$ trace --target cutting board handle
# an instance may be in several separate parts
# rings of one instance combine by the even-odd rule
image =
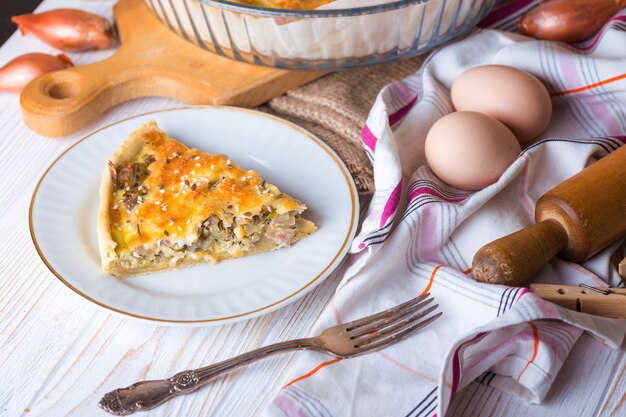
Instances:
[[[211,97],[216,97],[216,92],[211,86],[183,74],[169,71],[167,67],[148,65],[138,66],[132,63],[138,58],[128,56],[127,51],[123,50],[106,60],[94,64],[48,73],[34,80],[24,89],[20,98],[23,116],[28,126],[42,135],[56,137],[65,136],[86,126],[111,107],[128,100],[150,96],[159,96],[177,99],[190,103],[211,103]]]
[[[96,64],[72,68],[45,74],[32,82],[24,89],[20,98],[23,115],[26,122],[33,130],[46,136],[65,136],[87,125],[109,108],[123,101],[138,97],[138,90],[143,90],[143,83],[140,74],[122,70],[111,64],[118,60],[114,58]],[[130,90],[123,88],[126,84],[132,86]]]
[[[21,104],[24,121],[36,132],[46,136],[57,137],[65,136],[86,126],[111,107],[126,100],[151,96],[161,96],[180,100],[192,104],[209,104],[251,107],[257,106],[282,93],[324,75],[320,72],[289,71],[246,64],[215,55],[179,37],[162,24],[148,9],[144,0],[119,0],[113,8],[121,43],[119,50],[108,59],[88,65],[45,74],[31,82],[22,92]]]

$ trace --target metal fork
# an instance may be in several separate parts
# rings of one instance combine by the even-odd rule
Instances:
[[[168,379],[143,381],[135,383],[126,388],[117,389],[106,394],[99,403],[100,407],[113,415],[126,415],[151,409],[176,396],[189,393],[196,390],[218,376],[272,355],[295,350],[307,349],[326,353],[341,358],[349,358],[384,348],[413,334],[441,316],[441,312],[431,315],[437,308],[438,304],[427,307],[434,299],[426,294],[389,309],[363,318],[326,329],[319,336],[282,342],[263,347],[203,368],[183,371]]]

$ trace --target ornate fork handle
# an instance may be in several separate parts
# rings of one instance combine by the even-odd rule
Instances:
[[[352,357],[378,350],[411,336],[440,317],[442,313],[431,314],[437,309],[438,304],[428,306],[434,299],[428,294],[424,294],[396,306],[369,316],[325,329],[317,337],[300,339],[278,343],[252,351],[222,362],[202,368],[184,371],[164,380],[141,381],[125,388],[115,390],[105,395],[99,404],[106,411],[116,415],[124,415],[153,408],[175,396],[188,393],[196,390],[217,376],[271,355],[289,351],[305,349],[320,351],[342,358]]]
[[[257,349],[218,363],[198,369],[182,371],[167,379],[157,380],[141,381],[124,388],[117,389],[106,394],[99,403],[100,407],[113,415],[127,415],[139,411],[149,410],[176,396],[192,392],[205,385],[214,378],[218,376],[272,355],[289,351],[306,349],[323,350],[323,340],[316,338],[299,339],[278,343]]]

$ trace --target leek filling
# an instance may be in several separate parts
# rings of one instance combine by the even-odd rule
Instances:
[[[194,243],[188,244],[181,240],[167,238],[157,241],[157,248],[138,248],[121,258],[122,262],[130,267],[137,267],[145,264],[165,262],[173,264],[186,258],[212,260],[216,261],[220,259],[238,256],[243,253],[251,253],[289,246],[298,231],[306,222],[296,210],[278,216],[275,211],[266,211],[261,215],[256,215],[249,218],[245,217],[233,218],[229,227],[216,215],[211,216],[200,225],[199,237]]]
[[[214,213],[200,225],[197,238],[191,245],[183,239],[178,239],[166,233],[166,237],[155,242],[156,245],[145,245],[125,254],[119,253],[120,260],[125,267],[136,267],[149,264],[166,262],[173,265],[186,258],[199,259],[215,262],[221,259],[240,256],[244,253],[250,253],[275,249],[288,246],[299,233],[307,233],[307,220],[302,219],[299,212],[295,210],[280,215],[270,205],[265,205],[258,214],[246,213],[236,216],[224,209],[222,218]],[[141,184],[149,174],[148,166],[155,160],[153,155],[145,155],[142,162],[127,162],[116,166],[109,162],[109,168],[115,193],[121,193],[121,200],[127,210],[131,210],[137,205],[142,203],[142,198],[146,193]]]

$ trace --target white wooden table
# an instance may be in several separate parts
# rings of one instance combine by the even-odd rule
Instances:
[[[0,94],[0,240],[0,416],[88,416],[107,415],[96,406],[100,397],[109,390],[143,379],[167,377],[177,371],[221,360],[265,344],[306,335],[337,284],[339,273],[335,274],[303,299],[281,310],[255,319],[221,327],[173,328],[131,320],[102,310],[77,296],[55,278],[38,258],[29,235],[27,213],[33,189],[46,168],[60,153],[89,131],[123,118],[153,110],[181,106],[179,102],[158,98],[133,101],[119,106],[108,112],[95,124],[82,131],[63,139],[44,138],[30,131],[22,122],[17,95]],[[529,405],[516,398],[475,382],[459,394],[448,415],[454,416],[590,416],[595,415],[626,416],[626,357],[624,352],[611,350],[585,334],[576,345],[543,405]],[[177,399],[145,415],[156,416],[255,416],[288,379],[294,355],[286,355],[261,362],[219,380],[197,393]],[[16,34],[0,50],[0,66],[17,55],[29,52],[55,52],[32,37],[23,38]],[[111,17],[112,0],[46,0],[39,10],[63,7],[78,7]],[[111,51],[70,55],[77,65],[99,60],[109,55]],[[474,404],[483,404],[479,410]]]

